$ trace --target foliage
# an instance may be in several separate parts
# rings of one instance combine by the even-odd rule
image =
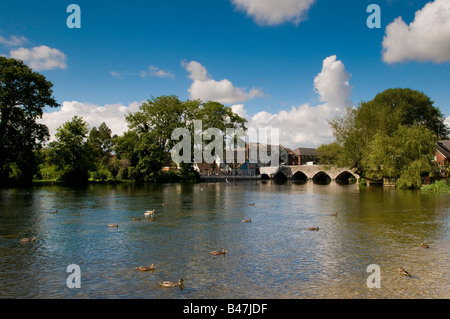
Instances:
[[[355,168],[360,176],[370,178],[381,179],[385,177],[399,177],[397,187],[416,187],[420,186],[421,175],[430,170],[430,159],[434,153],[434,146],[438,133],[441,138],[449,133],[449,128],[445,125],[442,113],[424,93],[408,89],[389,89],[377,95],[372,101],[363,102],[356,108],[348,108],[344,116],[334,118],[329,122],[337,142],[341,147],[341,151],[334,160],[344,166]]]
[[[37,166],[35,154],[49,138],[48,128],[44,125],[37,123],[36,120],[42,117],[44,107],[48,106],[53,107],[59,106],[52,96],[52,83],[46,80],[44,76],[33,71],[21,61],[0,56],[0,182],[7,184],[12,176],[14,180],[24,183],[31,182]]]
[[[230,108],[219,103],[211,101],[203,103],[199,100],[180,101],[175,95],[167,96],[153,97],[141,105],[139,111],[128,115],[126,119],[128,123],[129,130],[122,135],[114,139],[114,149],[119,160],[129,159],[128,177],[137,181],[156,181],[161,180],[161,167],[166,166],[172,166],[170,151],[174,145],[179,142],[171,139],[173,131],[178,128],[186,128],[194,135],[194,120],[202,120],[202,130],[214,127],[225,133],[226,128],[244,127],[245,120],[232,112]],[[182,163],[180,167],[181,179],[187,178],[191,179],[195,178],[191,165]],[[163,179],[168,179],[166,174]],[[191,138],[192,144],[195,139]]]
[[[317,148],[318,160],[320,164],[325,165],[335,165],[340,166],[338,161],[339,157],[339,155],[342,151],[342,146],[336,142],[335,142],[328,144],[324,144],[320,146]]]
[[[89,171],[93,169],[94,157],[94,152],[92,147],[87,141],[88,127],[86,122],[81,118],[76,116],[70,121],[66,122],[57,129],[56,137],[56,141],[50,143],[50,152],[53,156],[49,163],[56,165],[60,174],[62,182],[73,183],[82,183],[87,181],[89,177]]]
[[[427,185],[423,185],[421,188],[421,191],[426,192],[445,193],[450,193],[450,181],[448,180],[440,180],[436,181],[432,184]]]

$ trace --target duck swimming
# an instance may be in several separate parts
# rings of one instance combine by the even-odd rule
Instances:
[[[21,238],[20,241],[23,242],[32,242],[36,240],[38,238],[36,237],[32,237],[34,238],[29,239],[31,238]]]
[[[399,274],[403,276],[406,276],[411,277],[411,274],[402,267],[400,267],[398,271]]]
[[[182,279],[181,278],[178,282],[174,282],[168,281],[161,282],[159,283],[161,287],[171,288],[174,287],[180,287],[184,284],[184,280]]]
[[[108,227],[114,227],[118,228],[119,226],[119,224],[117,223],[115,224],[108,224]]]
[[[421,245],[419,245],[423,248],[427,248],[425,249],[429,248],[429,245],[425,244],[426,243],[421,243]]]
[[[313,231],[318,231],[319,229],[319,227],[309,227],[308,230]]]
[[[136,270],[143,271],[151,271],[155,269],[155,264],[151,264],[148,268],[148,266],[144,266],[136,267]]]
[[[247,223],[251,222],[252,220],[251,219],[245,220],[246,219],[242,220],[242,222]]]
[[[150,211],[147,211],[143,214],[147,216],[154,214],[153,213],[156,211],[154,209]]]
[[[213,255],[224,255],[228,252],[224,249],[221,251],[215,251],[209,252]]]

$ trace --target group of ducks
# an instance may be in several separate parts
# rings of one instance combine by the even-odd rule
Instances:
[[[159,285],[162,287],[169,288],[178,287],[182,287],[184,283],[184,281],[185,280],[181,279],[177,282],[167,281],[159,282]],[[150,266],[144,266],[136,267],[136,270],[143,271],[152,271],[156,269],[155,264],[151,264]]]
[[[178,282],[168,281],[159,282],[159,285],[164,288],[171,288],[178,287],[182,288],[184,284],[184,280],[181,278]],[[136,267],[136,270],[141,271],[147,272],[148,271],[152,271],[156,269],[156,268],[155,264],[151,264],[150,266],[142,266]],[[215,255],[224,255],[228,252],[224,249],[222,250],[214,251],[210,252],[210,254]]]
[[[168,281],[159,282],[159,286],[166,288],[183,287],[185,281],[181,278],[178,282]],[[155,264],[151,264],[150,266],[142,266],[136,267],[136,270],[141,271],[147,272],[148,271],[154,271],[156,268]],[[226,249],[222,249],[220,252],[220,250],[216,251],[211,251],[210,254],[215,255],[224,255],[227,253]],[[144,213],[145,216],[151,216],[155,213],[155,209],[152,210],[146,211]],[[114,227],[118,228],[119,224],[117,223],[115,224],[108,224],[108,227]],[[242,220],[242,222],[251,222],[251,218],[247,220]],[[132,218],[132,220],[140,220],[140,218]]]
[[[180,288],[184,285],[184,281],[182,278],[177,282],[167,281],[159,282],[159,286],[166,288],[180,287]],[[136,270],[141,271],[152,271],[156,269],[155,263],[148,266],[144,266],[136,267]],[[398,271],[399,275],[405,276],[407,277],[411,277],[411,274],[402,267],[400,267]],[[226,249],[221,249],[223,250],[211,251],[210,254],[213,255],[226,255],[227,252]],[[21,238],[20,241],[23,242],[34,242],[39,237],[35,237],[31,238]],[[155,212],[155,209],[144,212],[144,216],[153,216]],[[114,224],[108,224],[108,228],[109,227],[119,228],[119,222]],[[308,230],[313,231],[319,231],[319,227],[309,227]],[[425,244],[426,243],[421,243],[420,247],[427,249],[429,248],[429,245]],[[253,219],[245,219],[241,221],[248,224]],[[55,209],[57,210],[49,212],[52,214],[57,214],[59,210]],[[329,215],[332,216],[337,217],[337,212]],[[132,220],[140,220],[140,218],[132,218]],[[247,206],[253,206],[256,204],[252,203]]]
[[[144,212],[144,216],[153,216],[154,212],[155,214],[155,209],[147,211]],[[114,223],[116,224],[108,224],[108,227],[114,228],[118,228],[119,227],[119,223]],[[130,219],[133,221],[137,221],[142,219],[138,217],[134,217]]]

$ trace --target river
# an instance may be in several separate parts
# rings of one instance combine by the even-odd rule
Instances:
[[[262,181],[242,181],[226,183],[143,185],[94,185],[78,188],[55,186],[42,186],[25,189],[0,189],[0,298],[208,298],[213,299],[244,298],[298,299],[312,298],[449,298],[449,230],[450,194],[427,194],[416,191],[367,186],[327,184]],[[80,288],[70,288],[67,280],[73,278],[67,267],[73,264],[78,266]],[[368,287],[369,265],[377,265],[379,270],[372,282],[378,282],[380,288]],[[184,278],[183,288],[161,288],[160,281],[177,281]],[[156,270],[143,272],[134,268],[155,264]],[[398,274],[399,267],[404,267],[412,276],[406,277]],[[213,256],[210,251],[226,249],[226,255]],[[21,242],[20,238],[37,236],[34,242]],[[154,217],[144,216],[144,211],[155,209]],[[310,231],[308,227],[319,227],[319,231]],[[423,242],[429,245],[428,249],[419,246]],[[119,227],[107,227],[117,222]],[[244,224],[243,219],[252,219]]]

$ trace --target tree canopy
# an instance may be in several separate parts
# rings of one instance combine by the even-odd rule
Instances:
[[[48,128],[44,125],[35,121],[42,117],[44,106],[55,107],[60,106],[53,97],[52,84],[42,75],[33,71],[20,60],[10,59],[0,56],[0,182],[9,183],[12,179],[24,183],[30,183],[37,166],[35,154],[49,138]]]
[[[373,100],[366,102],[361,102],[357,108],[348,108],[344,116],[334,118],[329,122],[337,143],[340,147],[333,162],[345,166],[355,168],[360,175],[367,178],[380,179],[384,177],[392,177],[399,178],[398,186],[407,187],[417,187],[417,180],[431,169],[430,164],[434,151],[434,146],[438,138],[445,138],[450,133],[449,128],[445,125],[443,115],[430,98],[422,92],[406,89],[397,88],[384,91],[375,96]],[[326,147],[322,146],[322,150],[329,150],[331,146]],[[417,148],[414,153],[411,145]],[[335,151],[338,146],[334,146]]]

